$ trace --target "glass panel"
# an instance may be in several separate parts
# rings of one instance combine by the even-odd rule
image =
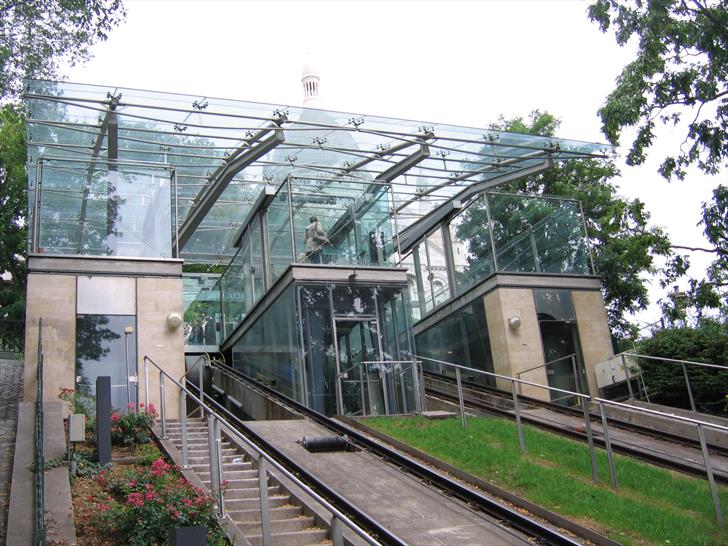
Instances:
[[[164,168],[156,169],[120,165],[115,172],[84,161],[49,161],[44,164],[40,197],[40,219],[38,243],[41,252],[49,254],[97,255],[171,258],[172,222],[171,217],[170,172]]]
[[[567,289],[533,289],[536,311],[541,320],[552,320],[575,321],[576,319],[572,298],[571,291]]]
[[[415,248],[414,252],[416,253],[419,264],[416,272],[417,274],[417,280],[422,289],[420,293],[420,301],[423,306],[426,313],[433,309],[432,284],[429,270],[427,253],[425,244],[421,243]]]
[[[444,320],[434,325],[415,337],[415,343],[419,355],[451,363],[458,364],[492,373],[494,370],[483,301],[479,299],[471,304],[457,311]],[[454,376],[453,368],[424,360],[423,365],[425,369]],[[488,385],[495,385],[494,380],[489,376],[474,373],[463,376],[469,380]]]
[[[252,288],[251,292],[252,296],[252,303],[255,304],[261,298],[265,291],[264,278],[264,272],[262,246],[262,233],[260,220],[257,216],[251,224],[250,231],[251,257],[251,274]]]
[[[538,198],[527,196],[491,193],[486,195],[491,214],[498,269],[502,271],[531,272],[580,273],[589,273],[586,244],[578,202],[558,199]]]
[[[245,265],[243,261],[244,257],[243,249],[240,249],[222,276],[220,281],[222,308],[224,323],[224,337],[229,336],[237,325],[244,319],[246,311],[245,302],[245,288],[243,278]]]
[[[389,210],[389,187],[370,182],[338,181],[296,178],[290,180],[297,261],[311,263],[362,265],[388,265],[393,252],[392,227]]]
[[[283,292],[263,314],[245,333],[232,349],[234,368],[248,376],[269,385],[279,392],[298,401],[302,401],[301,388],[303,382],[295,308],[294,288],[291,286]]]
[[[460,294],[495,272],[486,203],[481,195],[462,212],[451,220],[449,227],[452,244],[455,272],[455,280]]]
[[[127,383],[127,376],[137,376],[136,361],[136,320],[135,316],[111,315],[79,315],[76,320],[76,389],[82,396],[90,398],[96,396],[96,379],[100,376],[109,376],[111,380],[111,397],[112,407],[125,412],[129,403],[137,404],[137,382]],[[132,327],[132,333],[124,334],[127,327]]]
[[[404,258],[400,266],[407,268],[407,279],[409,296],[408,301],[409,307],[408,316],[410,316],[413,323],[420,320],[423,311],[420,302],[420,291],[418,287],[418,281],[417,272],[415,268],[414,253],[416,250]]]
[[[370,287],[364,287],[349,285],[336,285],[333,290],[333,301],[334,311],[337,316],[347,316],[374,315],[375,311],[374,296],[374,290]]]
[[[438,229],[427,237],[427,248],[429,259],[429,270],[433,293],[434,305],[436,306],[444,302],[450,298],[450,294],[446,259],[445,256],[445,246],[442,231]]]
[[[220,275],[203,273],[183,273],[184,301],[185,345],[219,345],[222,331],[222,318],[220,298]]]
[[[266,212],[269,243],[269,257],[271,272],[271,282],[275,282],[294,260],[292,249],[290,217],[288,198],[288,185],[286,182],[281,188]]]

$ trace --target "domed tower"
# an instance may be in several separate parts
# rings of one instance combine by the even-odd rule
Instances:
[[[320,106],[319,88],[320,82],[318,71],[313,63],[309,61],[307,61],[303,68],[301,81],[302,83],[304,93],[303,106],[308,107],[316,108]]]

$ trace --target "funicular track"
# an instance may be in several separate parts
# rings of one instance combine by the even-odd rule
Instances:
[[[525,540],[532,544],[557,545],[577,545],[588,541],[596,545],[612,546],[616,543],[574,522],[569,522],[569,531],[579,536],[581,540],[576,540],[552,524],[548,524],[495,500],[427,465],[382,444],[343,422],[325,416],[275,391],[262,383],[253,380],[226,365],[214,364],[212,368],[259,391],[290,409],[304,416],[330,432],[339,436],[346,435],[348,442],[356,448],[366,451],[379,459],[412,475],[427,486],[435,488],[447,496],[461,500],[470,508],[494,520],[494,524],[504,525],[525,535]],[[319,482],[244,423],[236,422],[242,432],[254,443],[276,456],[281,464],[304,481],[313,485]],[[358,509],[346,502],[343,507],[354,521],[358,521]],[[332,491],[322,490],[317,493],[336,502],[342,499]],[[386,541],[386,536],[378,536]]]
[[[510,406],[511,394],[494,388],[462,379],[465,408],[475,410],[508,418],[515,419],[514,412]],[[658,466],[701,477],[705,477],[705,468],[665,452],[652,450],[621,440],[611,439],[612,449],[617,452],[637,458]],[[700,451],[701,447],[698,440],[625,421],[609,417],[609,425],[637,437],[649,438]],[[552,420],[530,416],[522,407],[521,416],[522,421],[538,428],[584,442],[587,442],[587,435],[582,427],[575,428],[556,419]],[[427,394],[458,405],[457,387],[455,379],[448,376],[425,371],[425,389]],[[519,401],[524,405],[544,409],[559,415],[583,419],[581,409],[573,408],[527,396],[519,395]],[[728,458],[728,449],[714,444],[707,444],[712,454]],[[713,468],[715,480],[728,485],[728,473]],[[604,437],[595,433],[593,442],[601,447],[605,446]],[[590,420],[594,423],[601,423],[600,416],[594,412],[590,412]],[[494,401],[494,397],[502,403]]]

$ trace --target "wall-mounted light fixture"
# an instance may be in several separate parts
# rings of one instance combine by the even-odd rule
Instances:
[[[508,324],[511,330],[515,331],[516,330],[521,327],[521,318],[518,316],[513,316],[508,319]]]
[[[170,329],[175,329],[182,324],[182,318],[180,314],[172,312],[168,315],[166,319],[167,324]]]

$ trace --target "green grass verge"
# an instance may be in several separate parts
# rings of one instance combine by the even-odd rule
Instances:
[[[463,430],[459,419],[431,420],[419,417],[395,418],[366,418],[365,424],[500,487],[596,530],[619,542],[629,545],[715,546],[728,544],[728,529],[718,527],[707,480],[689,477],[637,461],[631,457],[615,456],[619,486],[616,491],[609,487],[608,463],[605,450],[596,449],[601,484],[593,485],[587,447],[583,444],[525,426],[526,454],[520,453],[515,424],[500,418],[469,418],[469,429]],[[728,488],[719,485],[719,494],[724,513],[728,505]]]

